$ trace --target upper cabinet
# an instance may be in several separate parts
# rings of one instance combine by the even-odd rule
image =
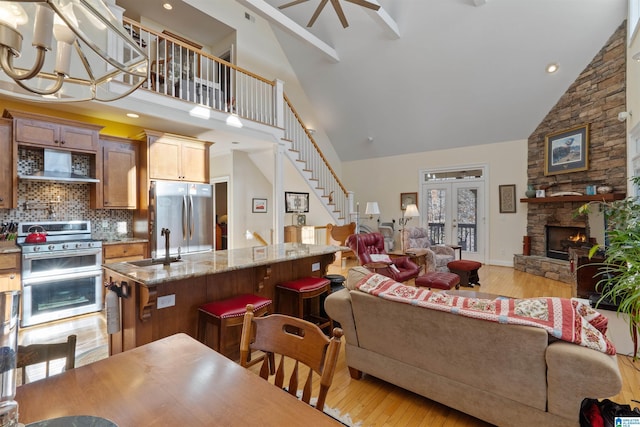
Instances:
[[[15,183],[13,171],[14,153],[12,141],[12,124],[10,120],[0,119],[0,151],[3,155],[0,155],[0,209],[8,209],[13,208],[14,194],[17,184]]]
[[[6,111],[4,116],[14,118],[14,139],[17,144],[46,148],[55,148],[63,150],[92,153],[96,152],[98,148],[99,132],[102,126],[67,120],[31,113],[15,111]]]
[[[149,179],[173,180],[209,183],[209,148],[211,143],[187,137],[163,133],[158,133],[150,131],[145,131],[147,138]]]
[[[92,192],[92,208],[117,209],[137,209],[137,179],[138,147],[140,142],[127,139],[103,135],[100,138],[97,162],[98,170],[102,170],[102,176],[99,183]]]

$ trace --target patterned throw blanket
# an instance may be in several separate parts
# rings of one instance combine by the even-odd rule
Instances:
[[[425,288],[407,286],[379,274],[369,274],[356,284],[358,290],[386,299],[417,306],[499,323],[532,326],[545,329],[550,335],[561,340],[573,343],[611,355],[616,354],[615,346],[605,337],[608,319],[590,307],[578,301],[563,298],[547,297],[524,299],[498,298],[494,300],[464,297],[429,291]]]

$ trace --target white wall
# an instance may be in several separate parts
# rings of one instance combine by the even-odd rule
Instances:
[[[258,246],[261,244],[255,240],[246,240],[245,235],[246,230],[259,233],[268,243],[272,244],[273,202],[271,197],[272,191],[270,180],[266,178],[250,159],[247,153],[239,151],[234,151],[231,156],[232,160],[232,171],[229,191],[232,195],[232,203],[228,214],[233,216],[229,223],[230,249]],[[267,198],[267,213],[252,213],[252,198]]]
[[[487,190],[489,194],[487,213],[488,217],[489,236],[487,262],[494,265],[513,266],[513,254],[522,253],[522,239],[526,232],[527,204],[517,202],[516,214],[500,214],[498,202],[498,185],[516,184],[516,196],[523,199],[527,181],[527,140],[520,140],[463,148],[417,153],[413,154],[348,162],[342,163],[343,179],[348,189],[355,192],[356,201],[360,204],[361,218],[367,201],[378,201],[381,213],[380,218],[384,222],[401,217],[400,200],[400,193],[409,192],[419,192],[419,170],[432,168],[463,167],[470,164],[488,164]],[[371,226],[375,225],[375,221],[364,220],[363,223]]]

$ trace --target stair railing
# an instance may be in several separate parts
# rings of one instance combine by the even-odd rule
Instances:
[[[349,194],[330,165],[313,138],[305,126],[286,95],[284,95],[285,102],[284,121],[285,139],[291,143],[291,150],[297,153],[298,159],[304,163],[303,170],[311,174],[311,185],[336,220],[341,223],[348,219],[349,207]]]
[[[349,220],[350,204],[349,195],[284,93],[284,118],[278,116],[279,102],[277,84],[262,77],[203,51],[202,46],[171,33],[154,31],[124,16],[124,27],[147,53],[150,60],[148,78],[143,87],[154,92],[202,105],[260,123],[276,127],[284,125],[285,134],[284,139],[290,141],[292,150],[297,153],[297,159],[305,164],[301,170],[312,175],[309,183],[338,224]]]

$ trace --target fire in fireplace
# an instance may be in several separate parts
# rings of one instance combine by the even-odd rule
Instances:
[[[583,246],[587,241],[586,231],[585,227],[545,225],[546,235],[546,255],[551,258],[565,260],[569,260],[568,248],[574,248]]]

